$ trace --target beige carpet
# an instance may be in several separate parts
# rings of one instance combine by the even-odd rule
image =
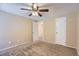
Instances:
[[[77,50],[73,48],[67,47],[61,45],[46,43],[48,42],[37,41],[39,42],[34,42],[33,44],[28,47],[25,46],[27,45],[23,45],[22,49],[20,46],[15,48],[10,49],[7,51],[1,54],[0,55],[3,56],[77,56],[78,55]]]

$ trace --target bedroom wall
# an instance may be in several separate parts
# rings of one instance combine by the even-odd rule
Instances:
[[[70,47],[77,48],[77,44],[78,46],[77,42],[78,38],[77,40],[77,21],[78,23],[77,18],[77,12],[73,12],[67,15],[65,15],[66,17],[67,22],[66,20],[67,24],[66,25],[66,45]],[[51,20],[45,20],[43,24],[43,41],[46,41],[51,43],[55,43],[55,34],[56,30],[55,32],[56,27],[56,23],[55,18],[54,16]],[[78,24],[79,26],[79,23]],[[78,37],[79,37],[79,36],[78,35]]]
[[[66,23],[67,28],[66,31],[67,29],[66,33],[67,31],[66,35],[67,36],[66,39],[67,37],[66,41],[67,46],[68,46],[72,47],[77,48],[77,14],[78,13],[75,12],[71,13],[66,16],[67,18],[67,25]]]
[[[77,13],[77,47],[79,53],[79,10]]]
[[[67,46],[79,49],[78,46],[79,48],[79,12],[75,11],[77,12],[73,12],[67,15],[65,15],[66,17],[66,23],[67,21],[66,26],[66,44]],[[43,26],[42,30],[43,29],[42,35],[43,33],[42,37],[43,35],[43,39],[42,40],[47,42],[54,43],[55,43],[55,31],[56,33],[55,29],[57,29],[55,27],[56,23],[55,25],[56,22],[54,16],[51,20],[47,20],[43,21],[43,22],[42,26],[40,25],[42,27]]]
[[[28,43],[32,42],[32,21],[30,19],[26,19],[26,18],[14,15],[6,13],[1,11],[0,14],[0,51],[4,49],[18,45],[25,44],[23,43]]]
[[[75,11],[77,12],[72,13],[67,16],[68,17],[67,22],[68,22],[67,27],[68,28],[67,31],[67,45],[70,46],[75,47],[78,51],[79,54],[79,11]]]

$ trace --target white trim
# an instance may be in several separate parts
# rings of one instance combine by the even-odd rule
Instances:
[[[76,48],[78,53],[79,56],[79,48]]]
[[[0,48],[0,52],[5,51],[11,48],[12,48],[25,44],[29,44],[27,43],[24,43],[17,45],[5,48],[1,49]],[[0,54],[1,54],[2,53],[0,53]]]

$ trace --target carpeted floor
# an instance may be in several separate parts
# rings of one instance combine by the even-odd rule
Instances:
[[[19,47],[12,48],[1,54],[0,55],[3,56],[77,56],[78,54],[76,49],[68,47],[66,47],[61,45],[55,44],[46,43],[48,42],[36,41],[38,42],[35,42],[27,47],[26,45],[23,45],[21,49],[20,45]]]

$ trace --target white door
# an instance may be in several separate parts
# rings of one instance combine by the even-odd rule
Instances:
[[[66,17],[60,17],[56,19],[56,39],[55,43],[58,44],[62,45],[66,45]]]
[[[38,40],[38,22],[33,22],[33,41],[34,41]]]

